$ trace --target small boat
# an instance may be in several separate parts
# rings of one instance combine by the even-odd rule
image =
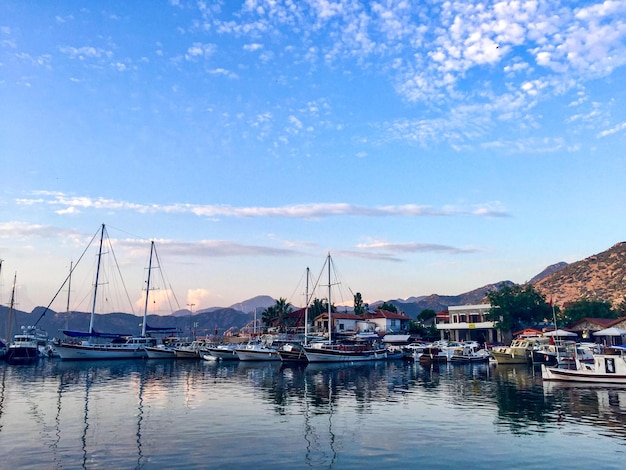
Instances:
[[[541,366],[542,378],[545,381],[556,381],[577,382],[611,384],[626,384],[626,348],[622,347],[611,347],[605,349],[604,353],[594,354],[594,362],[590,364],[576,359],[576,367],[572,369],[546,366],[545,364]]]
[[[164,344],[160,344],[152,346],[147,346],[144,348],[146,352],[148,359],[175,359],[176,357],[175,351],[174,347]]]
[[[454,348],[449,359],[451,363],[459,363],[482,362],[488,362],[491,357],[490,353],[484,349],[481,349],[478,344],[473,342]]]
[[[491,349],[490,354],[496,359],[498,364],[526,364],[531,362],[531,358],[532,350],[539,348],[542,344],[546,344],[551,340],[547,337],[537,337],[518,338],[513,340],[509,346],[498,346]]]
[[[200,344],[196,341],[192,341],[191,343],[174,348],[174,351],[176,359],[200,359],[201,357],[199,351]]]
[[[280,361],[281,359],[277,349],[271,345],[271,340],[262,340],[258,341],[251,341],[244,347],[239,347],[234,350],[240,361]]]
[[[223,343],[215,346],[205,346],[203,350],[205,354],[203,355],[210,355],[218,359],[227,361],[234,360],[240,360],[236,353],[236,349],[239,345],[235,343]]]
[[[302,344],[296,343],[288,343],[279,348],[278,351],[279,356],[282,362],[302,362],[306,363],[308,360]]]

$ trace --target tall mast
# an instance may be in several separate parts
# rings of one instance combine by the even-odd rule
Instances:
[[[70,307],[70,303],[71,283],[71,277],[73,266],[73,261],[71,261],[70,265],[70,269],[68,277],[68,293],[67,298],[66,313],[69,313]]]
[[[305,305],[305,318],[304,325],[305,323],[304,336],[304,346],[308,345],[308,319],[309,297],[309,269],[307,266],[306,271],[306,282]]]
[[[146,332],[147,316],[149,295],[150,287],[150,283],[152,264],[152,259],[154,247],[154,241],[151,241],[151,247],[149,261],[147,280],[146,294],[144,312],[141,336],[144,337],[146,336]]]
[[[8,320],[7,327],[7,341],[11,341],[12,331],[13,314],[15,301],[16,276],[15,272],[14,278],[11,297],[10,304]]]
[[[100,268],[102,253],[103,242],[105,229],[105,225],[102,223],[101,231],[101,235],[98,256],[97,268],[96,273],[94,289],[92,308],[90,320],[89,333],[93,333],[94,320],[97,301],[97,293],[99,280]]]
[[[329,344],[332,344],[332,330],[333,328],[332,323],[332,319],[331,296],[331,260],[330,253],[328,253],[328,310],[329,332]]]

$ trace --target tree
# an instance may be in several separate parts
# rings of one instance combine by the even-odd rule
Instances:
[[[357,315],[364,315],[364,314],[366,310],[363,301],[361,293],[357,292],[354,296],[354,314]]]
[[[393,304],[385,301],[379,308],[379,309],[384,310],[390,312],[397,313],[397,307]]]
[[[614,310],[618,316],[618,318],[624,316],[626,316],[626,295],[617,306]]]
[[[430,309],[424,309],[417,315],[417,319],[421,321],[423,323],[435,317],[436,316],[436,312],[434,310]]]
[[[563,311],[564,320],[566,324],[570,324],[580,320],[586,317],[593,318],[619,318],[619,313],[613,310],[610,302],[595,300],[582,299],[571,303],[566,306]]]
[[[265,325],[269,325],[274,322],[275,319],[278,318],[278,312],[275,305],[268,307],[262,312],[262,321]]]
[[[552,314],[550,306],[545,300],[545,296],[535,290],[532,285],[528,284],[522,286],[518,285],[506,286],[498,290],[489,291],[486,296],[490,303],[491,307],[487,315],[487,319],[495,323],[495,328],[502,331],[512,332],[525,327],[533,325],[546,319],[551,319]]]
[[[274,305],[267,308],[262,312],[262,319],[265,325],[269,325],[276,322],[283,325],[286,315],[292,311],[292,307],[290,303],[289,304],[285,298],[279,298]]]
[[[328,301],[322,300],[315,298],[311,304],[309,308],[309,314],[311,318],[315,318],[320,315],[328,312]],[[334,312],[335,310],[334,306],[331,306],[331,312]]]

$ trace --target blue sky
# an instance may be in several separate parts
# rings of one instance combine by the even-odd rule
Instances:
[[[329,251],[350,290],[372,301],[433,294],[456,295],[499,280],[524,282],[552,263],[582,259],[625,239],[626,159],[626,3],[622,1],[460,1],[283,1],[25,2],[8,0],[0,4],[0,147],[3,179],[0,188],[0,257],[3,261],[2,302],[7,303],[13,275],[17,271],[19,309],[48,304],[76,258],[101,224],[106,224],[127,275],[128,290],[140,296],[149,239],[154,239],[179,302],[200,308],[231,305],[259,294],[303,303],[298,285],[307,266],[319,273]]]

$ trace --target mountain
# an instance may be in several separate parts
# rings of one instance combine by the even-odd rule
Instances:
[[[233,327],[238,329],[253,321],[254,316],[229,308],[224,308],[209,312],[202,312],[191,315],[189,310],[186,315],[173,316],[148,315],[147,324],[153,327],[165,327],[178,329],[180,335],[189,336],[191,329],[198,335],[202,336],[214,333],[216,328],[221,332]],[[49,309],[37,325],[46,330],[51,337],[62,337],[64,329],[84,331],[89,331],[90,314],[85,312],[58,313]],[[101,332],[137,335],[141,334],[141,327],[142,317],[125,313],[110,313],[106,314],[96,314],[94,321],[94,330]],[[11,326],[12,334],[18,333],[21,325],[33,325],[40,317],[44,307],[38,307],[31,313],[14,311],[14,320]],[[7,319],[8,308],[0,305],[0,316]],[[0,337],[7,337],[4,322],[0,331]]]
[[[437,312],[445,310],[450,306],[477,304],[484,303],[486,294],[490,291],[499,289],[505,286],[510,286],[515,284],[510,281],[502,281],[502,282],[486,285],[466,293],[453,296],[446,296],[434,294],[428,296],[418,297],[418,300],[412,302],[393,300],[387,302],[394,304],[400,311],[415,319],[422,310],[429,309]]]
[[[558,305],[583,299],[609,301],[616,307],[626,297],[626,242],[621,242],[613,245],[610,249],[570,264],[550,275],[534,283],[535,288],[549,299],[550,297]]]
[[[276,299],[266,295],[260,295],[239,303],[231,305],[230,308],[238,310],[243,312],[250,313],[254,313],[255,309],[259,315],[262,311],[276,303]]]
[[[626,242],[620,242],[605,251],[571,264],[560,262],[549,266],[529,281],[540,292],[559,305],[581,299],[606,300],[617,306],[626,296]],[[225,308],[219,307],[204,309],[193,313],[189,310],[183,309],[169,316],[149,316],[148,324],[155,327],[174,326],[187,335],[192,327],[199,335],[211,334],[216,328],[221,332],[229,328],[240,328],[253,322],[255,309],[259,318],[264,309],[275,304],[276,300],[269,296],[261,295]],[[416,318],[423,309],[430,309],[438,312],[453,306],[484,303],[486,292],[515,284],[510,281],[502,281],[484,286],[463,294],[448,296],[434,294],[387,301],[412,318]],[[88,329],[90,314],[75,312],[68,314],[48,311],[39,324],[52,336],[60,336],[63,329]],[[95,322],[97,331],[136,334],[140,332],[140,317],[124,313],[98,314]],[[13,334],[18,331],[17,325],[33,325],[44,310],[42,306],[29,313],[14,311]],[[8,307],[0,306],[0,318],[7,318]],[[5,323],[0,325],[0,337],[6,337]],[[373,308],[383,302],[379,301],[369,305]]]
[[[564,262],[560,262],[555,264],[551,265],[546,268],[540,273],[536,275],[528,281],[528,284],[535,284],[547,277],[555,273],[568,266],[568,263]]]

